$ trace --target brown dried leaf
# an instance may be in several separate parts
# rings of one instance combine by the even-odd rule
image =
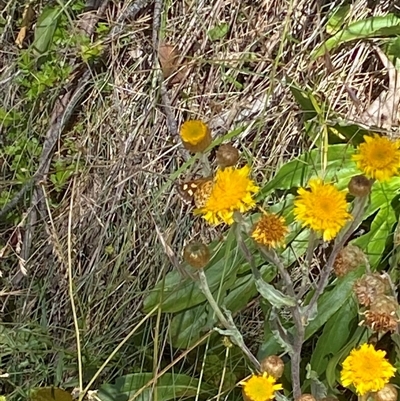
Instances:
[[[176,49],[173,45],[161,44],[159,48],[159,58],[164,79],[170,78],[169,77],[174,74],[174,75],[170,81],[170,83],[178,83],[183,79],[184,75],[184,70],[186,66],[179,65],[178,61],[179,59],[179,55]]]
[[[18,47],[22,48],[23,42],[30,27],[35,14],[32,5],[31,1],[30,3],[25,6],[24,11],[22,17],[21,28],[15,41],[15,43]]]

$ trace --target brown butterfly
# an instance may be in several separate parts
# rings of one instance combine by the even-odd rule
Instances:
[[[205,177],[189,181],[183,183],[178,186],[177,190],[180,196],[185,203],[191,203],[193,200],[195,205],[198,208],[203,208],[210,196],[213,186],[213,181],[212,177]]]

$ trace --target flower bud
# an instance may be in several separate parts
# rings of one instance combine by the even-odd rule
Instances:
[[[300,397],[296,398],[296,401],[316,401],[315,397],[310,394],[304,393],[306,394],[301,395]]]
[[[233,166],[236,164],[239,158],[239,151],[234,147],[230,144],[222,144],[219,148],[216,153],[216,157],[217,163],[219,166],[223,168]]]
[[[373,183],[374,182],[363,175],[358,175],[353,177],[352,177],[348,185],[348,189],[350,194],[356,197],[363,197],[369,195]]]
[[[284,364],[281,358],[275,355],[272,355],[265,358],[261,361],[261,372],[265,372],[272,376],[276,379],[278,379],[283,376],[284,368]]]
[[[206,266],[210,259],[210,253],[208,248],[205,244],[195,241],[188,244],[185,248],[183,253],[183,257],[186,262],[191,266],[197,269],[201,269]]]
[[[333,268],[335,273],[337,277],[342,277],[354,270],[361,265],[366,263],[366,257],[362,250],[358,247],[349,243],[348,245],[340,250],[335,260]]]
[[[365,275],[355,282],[353,289],[354,292],[357,297],[359,304],[364,306],[368,306],[373,303],[378,295],[384,294],[388,291],[390,291],[390,284],[387,278],[377,273],[371,273]]]
[[[212,140],[211,134],[210,130],[207,125],[200,120],[190,120],[183,123],[180,130],[180,136],[183,144],[186,149],[194,153],[198,152],[202,152],[211,144]]]
[[[390,383],[385,385],[382,389],[377,392],[372,394],[372,399],[375,401],[397,401],[398,397],[398,393],[397,389]]]

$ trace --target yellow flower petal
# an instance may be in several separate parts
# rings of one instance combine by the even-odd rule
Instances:
[[[262,375],[253,375],[247,380],[241,383],[243,387],[243,392],[246,400],[251,401],[268,401],[274,399],[274,392],[282,389],[282,384],[276,384],[276,379],[264,372]]]
[[[353,349],[348,357],[344,361],[342,365],[341,380],[343,386],[348,387],[352,385],[355,387],[357,394],[364,395],[370,392],[375,392],[380,390],[388,383],[390,378],[394,376],[396,369],[385,359],[386,351],[379,350],[375,350],[371,344],[364,344],[358,349]]]
[[[284,242],[285,236],[288,231],[288,229],[285,223],[285,219],[282,217],[272,213],[264,213],[263,217],[262,217],[254,227],[251,235],[254,240],[260,244],[270,247],[275,248],[279,246]]]
[[[353,155],[353,159],[356,163],[358,168],[369,178],[377,179],[379,181],[386,181],[398,174],[400,167],[400,141],[393,141],[386,137],[382,137],[376,134],[372,136],[364,136],[365,142],[359,145],[357,154]]]
[[[192,152],[202,152],[210,145],[212,140],[211,133],[207,125],[200,120],[188,120],[182,124],[180,131],[181,140],[183,144],[186,149]]]
[[[223,222],[230,225],[234,222],[233,215],[235,211],[239,211],[243,213],[249,210],[255,206],[255,202],[252,196],[260,190],[249,177],[250,171],[250,167],[246,166],[240,169],[229,167],[223,170],[218,170],[214,181],[212,190],[208,199],[204,207],[195,209],[194,213],[203,215],[203,218],[212,225],[217,225]]]
[[[345,193],[338,190],[331,184],[326,184],[320,179],[311,179],[309,182],[310,191],[301,187],[298,191],[298,196],[294,202],[294,211],[295,219],[301,222],[303,226],[322,233],[324,241],[328,241],[336,237],[340,230],[351,217],[347,210],[348,206],[345,197]]]

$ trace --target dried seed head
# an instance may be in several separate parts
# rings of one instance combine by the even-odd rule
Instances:
[[[300,397],[296,398],[296,401],[316,401],[315,397],[310,394],[306,394],[308,393],[301,395]]]
[[[394,332],[397,328],[399,322],[398,315],[399,310],[399,306],[396,300],[393,296],[389,296],[381,294],[377,296],[373,303],[371,303],[370,307],[371,308],[364,313],[365,317],[364,324],[369,327],[376,332],[381,332],[385,333],[389,331]]]
[[[374,182],[363,175],[358,175],[353,177],[352,177],[348,185],[349,193],[354,196],[357,197],[363,197],[369,195],[373,183]]]
[[[265,358],[261,361],[261,372],[265,372],[272,376],[276,379],[278,379],[283,376],[284,368],[284,364],[281,358],[275,355],[272,355]]]
[[[364,306],[368,306],[374,302],[378,295],[384,294],[390,290],[390,284],[387,278],[377,273],[371,273],[363,276],[363,277],[356,281],[353,287],[353,291],[357,297],[359,304]]]
[[[223,168],[233,166],[236,164],[239,158],[239,151],[234,147],[230,144],[222,144],[219,148],[216,153],[216,157],[217,163],[219,166]]]
[[[323,398],[319,401],[337,401],[339,400],[335,397],[331,396],[328,396]]]
[[[185,248],[183,253],[183,257],[186,262],[191,266],[197,269],[200,269],[206,266],[210,259],[210,253],[208,248],[205,244],[195,241],[188,244]]]
[[[342,277],[354,270],[361,265],[365,263],[366,257],[362,250],[358,247],[349,243],[347,246],[342,249],[338,254],[335,260],[334,265],[334,270],[337,277]]]
[[[398,397],[398,392],[396,388],[395,388],[393,384],[387,383],[382,389],[377,392],[372,394],[372,399],[375,401],[397,401]]]

